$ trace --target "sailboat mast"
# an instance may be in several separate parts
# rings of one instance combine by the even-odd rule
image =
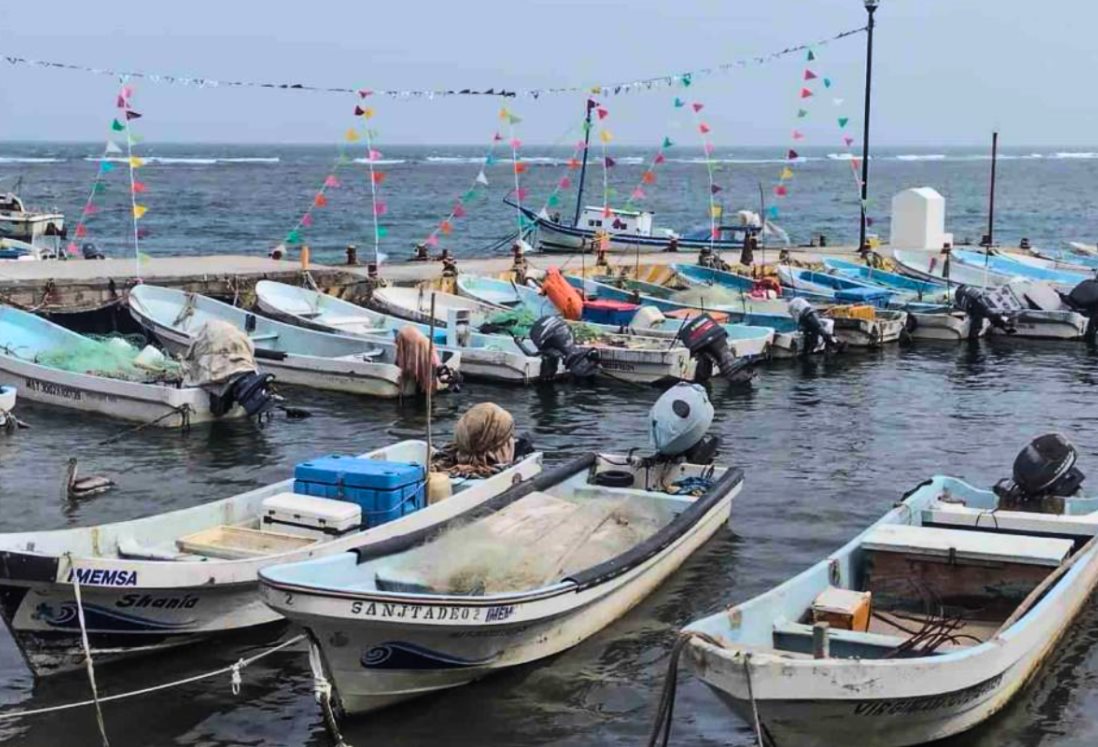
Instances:
[[[998,132],[994,131],[992,139],[991,170],[990,177],[989,202],[988,228],[986,240],[987,247],[990,248],[994,243],[993,229],[994,223],[995,196],[996,176]]]
[[[591,126],[591,113],[597,104],[589,97],[586,101],[586,106],[584,132],[584,144],[576,203],[573,226],[579,226],[582,204],[586,170],[588,161],[588,157]]]

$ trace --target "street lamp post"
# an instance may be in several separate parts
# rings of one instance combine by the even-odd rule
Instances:
[[[861,211],[859,251],[865,254],[868,250],[866,234],[867,230],[867,206],[869,159],[869,146],[872,74],[873,37],[875,23],[874,15],[880,0],[864,0],[865,7],[868,15],[867,35],[866,70],[864,105],[861,187]]]

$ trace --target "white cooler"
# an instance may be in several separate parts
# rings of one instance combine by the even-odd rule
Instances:
[[[270,496],[262,501],[260,525],[263,531],[291,534],[318,539],[337,537],[361,528],[361,507],[355,503],[287,492]]]

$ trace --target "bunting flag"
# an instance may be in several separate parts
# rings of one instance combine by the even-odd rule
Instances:
[[[123,152],[121,148],[114,142],[109,139],[106,144],[105,153],[110,154],[119,154]]]
[[[145,215],[148,210],[147,206],[136,204],[133,207],[133,216],[135,220],[139,220]]]
[[[579,139],[575,144],[571,155],[565,162],[565,172],[547,198],[538,214],[549,215],[549,208],[560,208],[562,191],[572,188],[573,180],[568,176],[569,172],[579,170],[582,165],[581,157],[585,154],[588,145],[584,139]],[[594,100],[587,97],[585,111],[595,110],[600,108]],[[578,128],[581,132],[587,131],[586,124],[587,124],[586,115],[579,123]],[[573,125],[570,132],[577,127]]]
[[[448,213],[421,243],[429,247],[437,247],[440,242],[439,235],[450,236],[455,228],[455,221],[467,216],[467,207],[479,196],[478,187],[488,186],[489,182],[484,169],[494,161],[494,150],[503,140],[502,136],[497,132],[492,135],[490,144],[486,150],[471,188],[457,197]],[[513,165],[516,173],[525,172],[527,165],[517,160]]]
[[[705,156],[705,162],[709,185],[708,197],[709,201],[710,239],[710,249],[712,250],[715,242],[720,236],[720,229],[718,221],[722,213],[721,207],[717,201],[716,195],[720,191],[715,182],[715,168],[712,158],[713,147],[709,138],[710,128],[706,123],[699,120],[698,115],[704,106],[696,101],[691,107],[693,116],[702,141],[702,150]]]
[[[512,164],[520,163],[519,149],[522,143],[516,135],[515,125],[522,120],[507,108],[503,107],[500,111],[500,118],[506,125],[508,129],[508,138],[511,150]],[[512,193],[515,197],[516,221],[519,237],[522,237],[527,226],[527,220],[524,215],[522,203],[527,191],[521,185],[520,173],[517,169],[513,169],[513,188]]]
[[[127,120],[139,119],[142,115],[138,112],[127,109],[125,111],[125,116]]]
[[[811,97],[815,94],[808,88],[802,88],[800,96],[803,99]]]
[[[126,126],[122,124],[119,120],[115,119],[112,123],[111,127],[112,131],[121,132],[125,131]]]
[[[806,66],[801,72],[798,98],[799,104],[796,110],[796,120],[804,120],[809,116],[810,112],[809,106],[811,102],[806,100],[814,98],[814,91],[808,86],[818,79],[818,74]],[[789,148],[784,159],[788,162],[781,168],[778,178],[778,182],[773,189],[774,195],[779,198],[786,198],[789,194],[789,182],[794,178],[794,172],[790,165],[799,161],[800,157],[795,149]],[[802,125],[798,124],[791,132],[791,140],[795,143],[802,141],[806,138]],[[766,211],[766,215],[772,219],[777,218],[780,211],[778,205],[771,205]],[[806,60],[810,62],[816,60],[812,50],[807,50]]]
[[[804,72],[804,80],[807,81],[813,80],[817,78],[817,76],[811,69],[806,69]]]

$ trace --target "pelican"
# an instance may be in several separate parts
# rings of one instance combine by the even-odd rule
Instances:
[[[106,492],[115,486],[115,482],[108,477],[97,475],[85,477],[78,477],[78,461],[76,457],[71,457],[68,461],[66,472],[66,494],[69,499],[82,499]]]

